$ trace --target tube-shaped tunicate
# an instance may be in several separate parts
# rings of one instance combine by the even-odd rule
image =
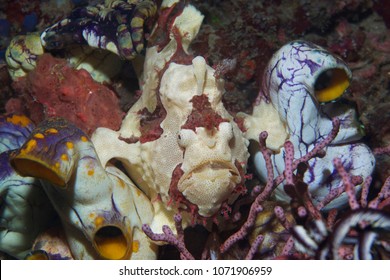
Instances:
[[[352,175],[366,177],[372,173],[375,164],[375,160],[372,152],[365,144],[359,142],[363,135],[354,110],[350,107],[336,102],[349,86],[352,74],[347,65],[340,59],[317,45],[302,41],[294,41],[285,45],[274,54],[264,72],[260,103],[254,108],[264,106],[277,113],[276,117],[279,121],[279,130],[274,129],[269,131],[271,141],[267,145],[271,147],[275,152],[272,157],[274,164],[274,170],[277,175],[283,173],[285,168],[284,158],[285,154],[284,148],[280,144],[287,139],[294,145],[294,159],[300,158],[308,153],[332,131],[332,118],[338,118],[340,122],[340,129],[335,139],[325,148],[326,156],[321,158],[313,158],[308,163],[308,169],[305,173],[304,182],[308,184],[309,190],[315,203],[320,202],[331,190],[341,186],[342,181],[333,164],[333,158],[340,158],[348,172]],[[266,178],[267,174],[264,159],[259,151],[254,157],[255,165],[260,177]],[[328,205],[325,209],[340,208],[347,204],[347,196],[343,194]],[[276,189],[276,197],[283,200],[290,200],[282,186]],[[279,133],[281,142],[276,145],[272,141],[279,135],[272,135],[273,131],[285,131],[286,135]],[[267,121],[269,117],[259,112],[256,117],[259,120]],[[249,130],[255,129],[252,125]],[[357,186],[358,191],[361,186]]]
[[[151,221],[150,215],[142,215],[144,210],[148,213],[152,213],[147,198],[139,191],[137,193],[130,181],[124,181],[120,176],[120,171],[114,171],[114,166],[108,173],[101,165],[92,143],[86,135],[78,128],[61,118],[53,118],[41,123],[32,133],[30,137],[12,158],[11,163],[21,175],[40,178],[46,192],[57,211],[63,223],[68,242],[73,255],[77,259],[131,259],[133,252],[137,253],[140,247],[150,250],[149,244],[138,244],[135,251],[134,244],[133,231],[136,227],[141,228],[142,223]],[[143,205],[136,208],[135,200],[141,200]]]

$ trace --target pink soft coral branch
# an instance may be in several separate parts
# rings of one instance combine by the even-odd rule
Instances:
[[[331,131],[326,138],[314,146],[312,150],[305,155],[298,159],[293,160],[293,156],[294,152],[293,147],[289,141],[285,142],[286,158],[285,160],[286,166],[285,172],[274,179],[273,164],[271,158],[271,150],[266,147],[266,140],[269,134],[264,130],[259,136],[259,148],[264,158],[267,172],[267,180],[266,185],[261,193],[256,198],[252,204],[246,221],[237,232],[228,237],[220,247],[221,252],[223,253],[230,249],[236,242],[245,238],[254,225],[258,214],[263,210],[261,204],[268,199],[276,187],[285,180],[287,174],[287,183],[293,183],[293,172],[297,169],[299,164],[308,162],[311,159],[317,156],[321,156],[325,153],[323,149],[329,145],[335,138],[339,130],[340,124],[339,119],[335,118],[332,121],[333,126]],[[309,205],[308,210],[318,215],[318,211],[313,205]]]
[[[149,225],[145,224],[142,227],[144,232],[151,240],[156,241],[161,241],[166,242],[174,246],[179,250],[181,259],[194,260],[193,256],[187,249],[184,242],[184,231],[182,225],[182,216],[179,214],[175,214],[174,218],[177,235],[175,235],[169,227],[170,226],[165,225],[162,227],[163,233],[159,234],[153,232]]]

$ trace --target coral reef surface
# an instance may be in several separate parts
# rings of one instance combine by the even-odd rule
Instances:
[[[0,248],[7,258],[52,259],[390,259],[390,74],[390,24],[389,3],[385,0],[349,0],[331,4],[327,1],[261,1],[243,0],[235,1],[171,0],[6,1],[0,4],[0,166],[1,223]]]

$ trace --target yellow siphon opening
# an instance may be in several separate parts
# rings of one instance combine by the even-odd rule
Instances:
[[[57,173],[48,167],[42,164],[31,159],[21,158],[15,157],[17,158],[12,159],[11,162],[13,166],[18,173],[23,176],[27,176],[34,177],[46,180],[53,184],[58,186],[63,187],[67,184]]]
[[[349,78],[346,72],[342,69],[334,68],[335,69],[330,69],[320,74],[315,83],[315,95],[318,101],[321,103],[333,101],[341,96],[349,86],[350,82],[349,83]]]
[[[25,260],[49,260],[49,256],[48,255],[45,251],[41,250],[37,250],[30,252],[25,258]]]
[[[127,258],[129,254],[131,245],[123,233],[122,230],[117,227],[113,226],[106,226],[99,229],[94,236],[94,240],[95,246],[98,252],[103,258],[111,260],[118,260]]]

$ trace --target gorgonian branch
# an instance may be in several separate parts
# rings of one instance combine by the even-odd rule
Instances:
[[[176,247],[180,253],[181,259],[190,260],[194,260],[193,256],[187,249],[184,242],[184,231],[182,227],[182,217],[180,214],[176,214],[174,217],[176,231],[178,232],[176,236],[169,227],[170,226],[164,225],[162,228],[163,233],[159,234],[158,233],[154,233],[148,224],[143,224],[142,229],[149,238],[154,241],[162,241],[167,243]]]
[[[285,180],[287,175],[288,184],[293,182],[293,172],[297,169],[299,164],[308,162],[311,159],[317,156],[323,156],[324,152],[324,148],[328,146],[336,137],[340,126],[340,122],[338,118],[333,118],[332,121],[333,126],[331,131],[327,137],[315,145],[313,149],[305,155],[298,159],[293,160],[293,155],[294,153],[292,144],[288,140],[285,144],[285,148],[287,155],[287,159],[285,159],[286,169],[287,170],[274,179],[274,166],[271,157],[272,151],[266,147],[266,140],[269,134],[264,130],[259,136],[259,149],[264,159],[267,172],[267,181],[263,191],[259,193],[252,204],[246,221],[237,232],[228,237],[220,247],[221,253],[223,253],[230,249],[236,242],[245,238],[253,227],[256,221],[257,216],[263,209],[261,204],[269,198],[277,186]],[[318,213],[312,206],[310,210],[313,213]]]

